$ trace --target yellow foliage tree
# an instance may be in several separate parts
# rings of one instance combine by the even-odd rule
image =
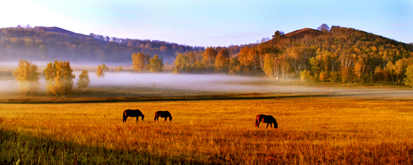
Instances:
[[[32,91],[38,89],[39,83],[39,76],[38,69],[37,65],[34,64],[25,60],[19,60],[19,64],[17,68],[13,73],[13,76],[16,76],[16,79],[19,83],[19,87],[20,91],[25,93],[28,94]]]
[[[263,68],[266,75],[271,77],[274,76],[274,57],[270,54],[266,54],[264,60],[264,68]]]
[[[90,82],[89,75],[88,77],[88,72],[85,70],[84,69],[80,75],[79,74],[79,79],[77,80],[77,84],[78,88],[83,88],[84,90],[84,92],[86,92],[86,88],[87,88]]]
[[[215,59],[214,68],[215,66],[215,72],[228,72],[229,64],[229,54],[226,48],[222,48],[224,49],[221,49]]]
[[[123,70],[122,66],[118,66],[120,67],[115,68],[115,72],[119,72],[123,71]]]
[[[411,65],[409,65],[406,69],[405,75],[406,75],[405,81],[405,85],[410,86],[412,86],[413,89],[413,64]]]
[[[150,59],[150,65],[149,63],[150,69],[149,67],[150,71],[150,72],[154,73],[155,72],[162,72],[163,68],[163,59],[158,57],[159,56],[155,54],[153,58]]]
[[[134,69],[134,71],[144,72],[147,66],[147,62],[149,59],[148,60],[144,53],[139,52],[137,53],[132,54],[132,65]]]
[[[99,65],[97,66],[97,70],[96,74],[98,78],[100,77],[104,77],[105,73],[104,74],[104,70],[101,65]]]
[[[72,73],[73,71],[70,66],[70,62],[68,61],[54,61],[54,63],[49,62],[43,72],[45,76],[46,82],[47,94],[51,94],[60,95],[64,96],[72,91],[73,84],[73,80],[75,77]]]
[[[217,55],[217,53],[215,49],[211,47],[207,47],[204,52],[203,55],[203,62],[207,67],[211,66],[215,63],[215,59]]]

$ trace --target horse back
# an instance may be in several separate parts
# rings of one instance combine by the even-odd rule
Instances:
[[[262,122],[267,123],[271,123],[276,122],[275,118],[271,115],[266,115],[262,118]]]
[[[155,114],[156,116],[163,117],[167,117],[171,116],[170,112],[168,111],[156,111]]]
[[[124,116],[129,116],[134,117],[139,116],[143,116],[142,112],[138,109],[134,110],[128,109],[124,111]]]

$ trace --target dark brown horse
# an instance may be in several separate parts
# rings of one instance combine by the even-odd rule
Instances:
[[[126,122],[126,119],[129,117],[136,117],[136,121],[138,121],[138,117],[141,116],[143,122],[144,118],[144,116],[140,110],[138,109],[134,110],[128,109],[126,110],[124,110],[123,115],[123,122]]]
[[[270,124],[272,128],[273,123],[274,124],[274,128],[278,128],[278,124],[276,120],[273,116],[269,115],[266,115],[260,114],[256,116],[256,121],[255,126],[258,127],[259,127],[260,122],[267,123],[267,127],[266,127],[267,129]]]
[[[154,121],[156,121],[160,118],[159,117],[165,118],[165,122],[169,116],[169,119],[171,122],[172,118],[172,117],[169,111],[157,111],[156,113],[155,111],[155,116]]]

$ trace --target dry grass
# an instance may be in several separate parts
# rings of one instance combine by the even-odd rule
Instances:
[[[341,98],[319,98],[309,97],[302,98],[251,100],[197,101],[177,101],[125,103],[41,104],[0,104],[0,128],[3,134],[8,131],[34,138],[41,138],[61,144],[53,150],[46,146],[45,152],[57,152],[56,156],[52,158],[39,154],[31,156],[23,151],[0,152],[3,163],[13,163],[17,161],[37,163],[52,162],[64,164],[70,162],[123,164],[122,163],[206,163],[261,164],[271,163],[306,164],[386,164],[413,163],[413,101],[405,101],[354,100]],[[260,113],[274,115],[279,124],[279,129],[266,129],[263,123],[260,128],[254,128],[255,116]],[[129,118],[126,123],[122,123],[122,110],[139,108],[145,115],[145,121],[136,123],[134,118]],[[172,122],[166,121],[153,122],[154,112],[160,110],[169,110],[173,117]],[[19,147],[24,148],[23,142],[3,143],[1,148]],[[80,146],[100,148],[96,150],[75,150]],[[80,157],[85,151],[92,152],[90,157]],[[124,156],[131,151],[138,155]],[[143,159],[133,159],[140,154]],[[66,147],[73,143],[75,147]],[[113,152],[118,156],[112,157]]]

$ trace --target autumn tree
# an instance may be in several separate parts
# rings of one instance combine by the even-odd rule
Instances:
[[[120,67],[115,68],[115,72],[119,72],[123,71],[123,70],[122,66],[118,66]]]
[[[100,65],[103,70],[104,71],[108,71],[109,69],[109,67],[105,66],[107,65],[103,63],[103,64]]]
[[[77,82],[77,87],[79,88],[83,88],[85,94],[86,91],[86,87],[87,88],[90,82],[89,76],[87,71],[85,70],[83,70],[79,76]]]
[[[147,66],[147,56],[143,53],[140,52],[132,54],[132,64],[134,71],[144,72]]]
[[[324,32],[328,32],[329,30],[329,26],[327,24],[323,24],[316,29]]]
[[[239,62],[238,58],[231,58],[229,64],[229,74],[239,74],[241,70],[240,62]]]
[[[72,91],[73,84],[73,80],[76,76],[72,74],[73,71],[70,66],[70,62],[68,61],[54,61],[54,63],[49,62],[43,72],[45,76],[46,82],[47,94],[51,94],[60,95],[64,96]]]
[[[97,67],[97,71],[96,72],[97,78],[102,77],[104,77],[105,73],[104,74],[104,70],[101,65],[98,65]]]
[[[274,57],[270,54],[266,54],[264,60],[264,68],[263,68],[266,75],[272,77],[274,74]]]
[[[154,73],[155,72],[162,72],[163,68],[163,59],[158,57],[159,56],[155,54],[153,58],[150,59],[150,62],[149,66],[150,72]]]
[[[37,65],[34,64],[25,60],[19,60],[19,64],[17,68],[13,73],[13,76],[16,76],[16,81],[20,82],[19,83],[19,87],[20,91],[25,93],[28,94],[32,91],[38,89],[39,83],[39,76],[38,69]]]
[[[229,67],[229,54],[227,49],[226,48],[222,48],[224,49],[221,49],[215,59],[214,68],[215,66],[215,72],[227,72]]]
[[[374,71],[374,79],[377,81],[382,81],[384,79],[384,75],[383,70],[381,66],[377,66]]]
[[[412,86],[413,89],[413,64],[411,65],[409,65],[406,69],[405,75],[406,75],[405,79],[405,83],[404,84],[408,86]]]
[[[207,47],[204,52],[203,55],[203,62],[207,67],[211,67],[215,62],[215,59],[217,55],[217,51],[212,47]]]

